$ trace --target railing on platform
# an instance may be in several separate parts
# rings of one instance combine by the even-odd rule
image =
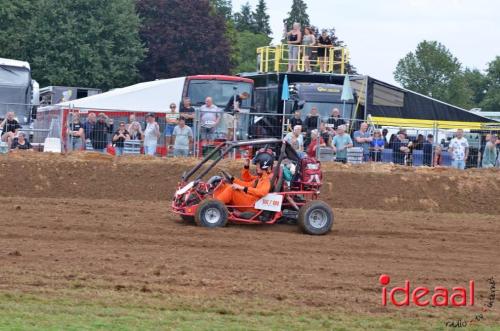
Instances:
[[[349,53],[348,49],[344,47],[325,46],[290,45],[284,44],[273,46],[266,46],[257,48],[258,72],[283,72],[288,70],[289,65],[296,65],[296,71],[301,72],[307,72],[308,67],[312,72],[319,72],[345,74],[347,73],[347,65],[349,61]]]

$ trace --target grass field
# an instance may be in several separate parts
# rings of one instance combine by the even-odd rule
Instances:
[[[121,330],[239,330],[447,330],[443,319],[435,316],[429,319],[399,317],[361,316],[356,314],[332,313],[317,311],[298,311],[291,307],[275,307],[267,310],[264,303],[222,302],[182,302],[177,299],[170,301],[158,298],[144,302],[143,298],[133,296],[128,298],[104,295],[100,300],[43,295],[10,294],[4,293],[0,295],[0,330],[17,330],[21,331],[34,330]],[[500,327],[481,322],[481,325],[466,328],[468,330],[499,330]]]

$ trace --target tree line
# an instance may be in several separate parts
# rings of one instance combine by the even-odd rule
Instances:
[[[496,56],[492,61],[488,63],[485,72],[463,66],[457,58],[442,44],[436,41],[424,41],[418,44],[415,51],[409,53],[398,62],[394,75],[396,81],[406,88],[442,101],[468,109],[475,108],[480,108],[484,111],[500,111],[500,56]]]

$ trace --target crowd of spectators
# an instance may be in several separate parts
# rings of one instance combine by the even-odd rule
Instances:
[[[348,132],[350,121],[341,118],[339,109],[334,108],[329,118],[320,120],[317,108],[312,107],[309,114],[303,119],[300,111],[296,111],[293,116],[288,122],[288,128],[293,129],[284,138],[302,155],[307,155],[314,157],[318,155],[318,143],[325,153],[330,149],[335,155],[335,161],[344,163],[348,162],[348,148],[357,147],[362,156],[363,162],[382,162],[384,150],[390,150],[390,161],[396,164],[410,166],[415,164],[415,155],[420,154],[419,164],[431,167],[444,165],[444,151],[451,160],[451,167],[458,169],[465,169],[469,155],[469,144],[464,135],[464,131],[459,129],[454,133],[454,137],[449,139],[447,143],[436,144],[433,134],[419,134],[414,137],[410,137],[405,129],[400,129],[388,138],[389,130],[385,128],[381,130],[372,128],[365,122],[359,124],[359,129]],[[477,166],[484,167],[493,167],[498,164],[500,145],[496,135],[488,134],[485,138],[485,142],[479,151],[480,160]]]

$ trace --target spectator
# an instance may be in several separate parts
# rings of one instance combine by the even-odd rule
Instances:
[[[171,102],[169,111],[166,115],[165,137],[165,141],[167,149],[167,150],[172,147],[172,141],[171,137],[174,129],[178,122],[179,117],[179,113],[176,108],[176,104]]]
[[[311,109],[310,113],[307,116],[305,120],[305,124],[308,135],[313,129],[317,129],[318,128],[319,116],[318,110],[316,106],[313,106]]]
[[[326,146],[331,147],[331,140],[333,132],[330,131],[326,126],[325,122],[321,121],[320,126],[320,134],[326,145]]]
[[[15,116],[14,112],[8,112],[6,113],[6,117],[0,124],[0,128],[2,129],[1,134],[1,141],[6,142],[7,142],[8,148],[11,148],[13,140],[16,136],[18,132],[21,127],[19,123],[15,118]]]
[[[144,137],[144,136],[140,123],[136,121],[133,121],[129,126],[129,132],[130,140],[138,141],[142,141]]]
[[[392,144],[393,154],[393,162],[396,164],[405,165],[407,157],[410,151],[410,150],[408,146],[409,142],[406,135],[406,132],[402,130],[398,131],[398,135],[394,140]]]
[[[193,134],[191,128],[185,124],[185,119],[181,117],[177,126],[174,128],[173,133],[174,155],[176,157],[189,156],[189,152],[191,148],[193,140]]]
[[[124,144],[126,140],[130,140],[130,135],[127,129],[126,130],[126,126],[125,122],[121,121],[119,124],[119,128],[118,129],[114,134],[112,140],[115,147],[115,156],[119,156],[123,155],[124,145]]]
[[[433,162],[432,163],[433,158],[432,158],[434,142],[434,138],[433,134],[429,134],[427,135],[427,139],[423,144],[423,165],[426,166],[431,167]]]
[[[331,117],[328,118],[328,124],[332,124],[334,130],[337,130],[338,126],[343,125],[344,125],[347,123],[343,120],[345,119],[340,118],[340,112],[338,108],[333,108],[332,112]]]
[[[346,131],[346,125],[340,125],[337,129],[337,134],[333,137],[332,144],[333,149],[336,154],[336,161],[338,162],[347,163],[347,148],[353,147],[353,142],[350,136],[344,132]]]
[[[229,100],[224,110],[225,112],[232,113],[239,112],[241,106],[244,100],[247,100],[250,96],[251,95],[247,92],[242,92],[242,93],[235,95],[237,96],[232,96]]]
[[[146,155],[155,156],[156,152],[158,138],[160,137],[160,129],[158,124],[155,120],[155,116],[153,112],[146,115],[146,128],[144,131],[144,152]]]
[[[384,140],[384,147],[389,148],[387,147],[391,147],[390,146],[388,139],[387,140],[388,129],[384,128],[382,131],[382,136]]]
[[[32,146],[30,143],[26,138],[26,136],[24,132],[19,132],[17,137],[12,139],[11,149],[14,150],[27,150],[34,151],[32,150]]]
[[[315,129],[311,131],[311,141],[307,149],[307,153],[309,157],[317,158],[316,157],[318,141],[319,137],[320,147],[324,147],[326,146],[325,142],[321,136],[320,136],[318,131],[319,130]]]
[[[482,157],[484,153],[486,144],[490,141],[491,137],[491,133],[490,135],[489,133],[485,135],[484,139],[481,143],[480,148],[478,154],[478,164],[481,165],[482,163]]]
[[[200,138],[203,140],[207,140],[209,144],[213,143],[215,132],[215,130],[221,119],[220,111],[216,105],[214,105],[211,97],[207,97],[205,100],[205,104],[200,108],[200,120],[201,124],[200,131]]]
[[[67,134],[68,138],[67,147],[72,151],[77,151],[82,150],[84,145],[85,139],[84,134],[84,130],[83,126],[80,121],[80,115],[77,113],[72,113],[72,120],[67,130]]]
[[[497,135],[493,134],[494,135],[490,135],[490,139],[491,140],[486,143],[482,158],[482,167],[485,168],[490,168],[495,167],[498,158],[497,143]]]
[[[368,130],[368,124],[364,122],[360,126],[360,130],[354,132],[353,136],[354,140],[354,147],[362,147],[363,149],[363,157],[364,161],[368,161],[369,159],[369,153],[370,143],[371,143],[373,139],[371,135],[367,130]]]
[[[370,159],[375,162],[380,162],[381,160],[382,153],[385,144],[381,134],[381,130],[375,130],[374,133],[373,139],[370,144]]]
[[[183,103],[180,109],[180,116],[184,118],[185,120],[185,124],[191,128],[193,131],[194,129],[194,125],[195,111],[194,107],[191,106],[191,102],[190,98],[183,98]]]
[[[457,169],[461,169],[461,170],[465,169],[465,164],[468,157],[469,149],[469,145],[467,139],[463,135],[464,133],[462,129],[458,129],[456,133],[456,137],[451,140],[449,146],[449,151],[451,155],[452,161],[452,167]]]
[[[134,114],[130,114],[129,119],[128,125],[126,127],[127,131],[131,132],[131,127],[132,123],[136,122],[136,115]]]
[[[289,129],[291,132],[296,125],[301,125],[299,126],[303,127],[303,122],[301,118],[301,112],[298,110],[294,112],[294,117],[291,118],[289,125]]]
[[[91,138],[93,134],[93,131],[95,127],[96,123],[96,114],[94,113],[89,113],[86,121],[83,125],[84,131],[84,136],[86,140],[86,145],[85,147],[89,146],[90,149],[91,143]]]
[[[107,117],[104,113],[100,113],[96,123],[91,134],[91,142],[93,150],[103,153],[106,153],[106,148],[108,145],[108,134],[111,134],[113,131],[113,120]]]
[[[441,145],[436,145],[434,151],[433,165],[434,167],[443,165],[442,151],[443,149]]]
[[[306,46],[305,47],[304,54],[304,59],[305,71],[307,72],[311,72],[310,58],[312,57],[312,48],[311,46],[315,45],[316,41],[316,39],[313,33],[312,32],[310,27],[305,27],[304,31],[304,35],[302,41],[302,45]]]
[[[333,45],[333,43],[330,37],[329,37],[326,29],[325,28],[322,32],[321,36],[319,36],[317,43],[319,47],[317,51],[318,59],[319,57],[320,67],[320,72],[327,72],[328,70],[328,64],[329,54],[330,50]]]
[[[284,139],[286,141],[298,152],[303,152],[304,148],[304,144],[302,132],[302,128],[300,125],[296,125],[295,127],[294,125],[293,131],[288,133],[287,134]]]
[[[417,138],[413,144],[413,150],[421,150],[423,149],[423,145],[425,141],[424,140],[424,136],[422,134],[418,134]]]
[[[394,140],[395,142],[398,138],[398,135],[396,134],[391,134],[391,136],[389,140],[389,144],[388,142],[389,148],[391,148],[392,150],[393,146]]]
[[[300,45],[302,40],[302,36],[300,23],[294,23],[292,30],[287,33],[288,51],[288,72],[297,71],[297,63],[299,55],[299,49],[298,45]]]

